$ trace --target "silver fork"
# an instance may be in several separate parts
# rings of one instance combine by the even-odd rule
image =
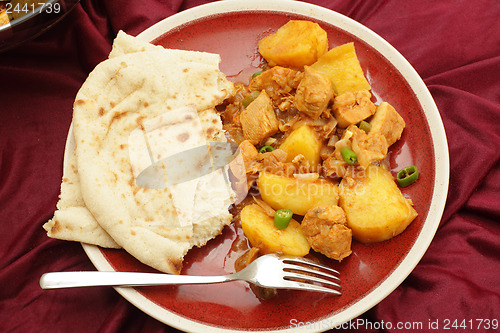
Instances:
[[[264,288],[289,289],[323,292],[340,295],[339,272],[327,266],[305,258],[286,256],[275,254],[268,254],[258,258],[241,271],[231,274],[219,276],[203,276],[177,275],[158,273],[124,272],[85,271],[65,272],[52,272],[43,274],[40,279],[40,285],[42,289],[52,289],[97,286],[124,286],[128,287],[139,286],[190,284],[202,284],[219,283],[237,280],[243,280]]]

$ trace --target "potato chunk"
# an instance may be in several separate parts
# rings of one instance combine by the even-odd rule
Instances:
[[[335,88],[335,93],[340,94],[349,91],[353,92],[364,89],[369,90],[372,88],[365,77],[355,51],[354,43],[350,42],[333,48],[318,59],[311,67],[327,76],[332,82]]]
[[[308,21],[298,20],[292,20],[279,28],[275,33],[260,40],[258,44],[260,54],[264,57],[270,66],[284,66],[296,68],[301,68],[306,65],[310,65],[317,61],[328,49],[328,40],[326,32],[316,23]]]
[[[280,209],[291,209],[295,215],[305,215],[309,209],[320,204],[333,205],[337,205],[338,201],[338,185],[332,182],[322,179],[311,180],[297,179],[293,177],[282,176],[266,172],[261,172],[258,177],[257,184],[259,188],[262,199],[275,210]]]
[[[244,207],[240,214],[242,227],[245,235],[248,239],[253,247],[259,248],[261,254],[274,253],[280,253],[298,256],[304,256],[310,252],[310,246],[303,234],[299,223],[292,219],[286,229],[277,229],[274,225],[274,218],[266,214],[262,208],[256,204],[252,204]]]
[[[272,102],[267,93],[263,90],[256,99],[249,104],[240,114],[240,120],[242,127],[244,138],[255,145],[262,143],[269,137],[277,132],[279,128],[279,123],[274,110]]]
[[[369,134],[370,136],[374,135],[379,134],[383,135],[386,139],[388,146],[392,145],[395,142],[400,139],[402,133],[405,126],[405,121],[394,108],[390,104],[386,102],[382,102],[377,108],[375,113],[370,122],[371,128]]]
[[[329,117],[329,112],[326,112],[329,103],[333,96],[333,90],[331,82],[324,74],[320,73],[308,66],[304,66],[304,77],[298,86],[294,100],[294,104],[297,109],[314,119],[316,119],[325,112]]]
[[[309,163],[313,170],[317,169],[320,162],[322,143],[313,129],[306,125],[304,125],[291,132],[284,142],[280,145],[280,149],[287,153],[287,161],[291,162],[297,155],[302,154]]]
[[[348,226],[352,229],[353,237],[357,240],[364,243],[370,243],[383,241],[391,238],[403,232],[406,228],[416,217],[417,213],[413,207],[410,200],[405,198],[396,184],[392,175],[389,171],[380,166],[372,165],[366,169],[366,176],[358,179],[344,178],[341,182],[339,188],[339,206],[345,211],[347,218]]]

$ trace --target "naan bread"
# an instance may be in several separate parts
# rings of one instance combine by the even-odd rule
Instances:
[[[119,31],[113,43],[112,49],[108,57],[109,58],[118,57],[127,54],[142,52],[149,52],[153,51],[160,52],[166,57],[172,58],[179,62],[193,62],[206,64],[218,69],[220,61],[220,57],[218,54],[203,52],[179,50],[177,49],[166,49],[160,46],[145,42],[142,40],[127,34],[123,31]]]
[[[66,146],[65,163],[63,171],[63,175],[60,198],[57,204],[57,208],[53,218],[43,225],[49,237],[65,240],[82,242],[96,245],[107,248],[121,248],[100,226],[85,205],[80,188],[80,179],[78,174],[76,152],[74,148],[74,139],[71,130],[69,139]]]
[[[230,202],[217,203],[226,207],[225,211],[187,226],[180,226],[174,223],[178,217],[178,210],[173,203],[171,191],[167,188],[159,190],[136,187],[128,150],[129,135],[147,120],[192,104],[199,113],[205,137],[211,141],[225,140],[220,119],[213,108],[234,92],[234,86],[218,71],[219,56],[201,52],[171,51],[144,42],[120,32],[116,39],[109,59],[98,65],[88,78],[78,93],[74,105],[73,130],[76,147],[74,156],[67,157],[76,168],[65,169],[60,201],[53,219],[44,225],[50,237],[81,241],[108,247],[122,247],[145,264],[167,273],[179,273],[184,255],[194,246],[201,246],[220,233],[224,226],[230,223],[231,216],[227,210]],[[196,193],[197,200],[211,197],[206,188],[217,178],[209,178],[195,183],[203,190]]]

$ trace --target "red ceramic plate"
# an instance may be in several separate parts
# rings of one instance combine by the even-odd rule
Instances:
[[[342,278],[342,296],[335,296],[310,292],[281,290],[275,298],[265,301],[258,299],[244,282],[233,282],[215,285],[130,288],[116,288],[124,297],[148,314],[169,325],[189,332],[250,331],[303,331],[305,325],[309,325],[308,332],[323,331],[351,320],[377,304],[397,287],[415,267],[430,244],[441,218],[448,189],[449,167],[447,143],[439,113],[425,85],[409,63],[390,45],[370,30],[351,19],[329,10],[297,1],[218,1],[187,10],[164,20],[143,32],[139,37],[165,47],[219,53],[222,59],[220,69],[231,79],[241,78],[241,70],[258,67],[262,61],[257,50],[257,43],[260,38],[273,32],[290,19],[305,19],[317,22],[328,33],[330,48],[353,40],[361,64],[372,87],[372,92],[378,102],[387,101],[396,108],[408,124],[401,139],[391,147],[389,157],[390,168],[394,172],[408,165],[416,165],[421,173],[417,183],[403,189],[404,195],[412,200],[419,215],[404,233],[386,242],[369,245],[353,242],[352,255],[340,263],[320,257],[322,261],[339,270]],[[191,250],[186,257],[182,274],[195,275],[225,274],[234,272],[233,262],[241,253],[237,246],[244,238],[242,231],[231,225],[225,229],[222,235],[208,243],[205,247]],[[88,255],[98,270],[139,271],[152,271],[121,250],[110,250],[84,245]]]

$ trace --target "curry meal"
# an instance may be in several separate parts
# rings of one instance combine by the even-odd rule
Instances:
[[[237,262],[237,271],[260,255],[276,252],[295,256],[322,255],[340,262],[351,255],[352,242],[370,243],[386,241],[402,233],[417,215],[412,202],[403,195],[400,188],[412,184],[419,176],[415,166],[404,167],[395,178],[387,166],[387,155],[391,146],[401,138],[406,125],[400,114],[387,102],[374,103],[370,85],[359,62],[353,42],[330,48],[327,34],[316,22],[292,20],[258,42],[258,50],[263,59],[261,68],[246,82],[231,82],[218,69],[220,56],[208,53],[164,49],[119,32],[109,58],[95,68],[78,93],[74,107],[72,135],[73,146],[67,153],[60,198],[54,217],[43,226],[50,237],[85,242],[105,247],[122,248],[147,265],[168,273],[180,274],[184,255],[192,248],[203,246],[231,223],[241,226],[250,248]],[[144,188],[136,184],[137,175],[153,162],[175,153],[203,145],[209,142],[228,142],[237,146],[244,167],[243,180],[233,181],[228,190],[223,175],[218,174],[159,189]],[[234,179],[235,170],[229,165],[226,171]],[[235,201],[235,192],[244,193],[244,198]],[[191,222],[172,225],[173,220]]]
[[[365,243],[380,242],[401,234],[417,215],[410,200],[404,197],[384,162],[390,146],[399,140],[405,127],[405,121],[389,103],[385,102],[376,105],[371,101],[370,85],[364,75],[355,52],[354,43],[348,43],[328,50],[327,34],[317,23],[292,20],[270,35],[259,41],[259,52],[266,61],[263,69],[252,76],[247,84],[236,84],[237,93],[226,101],[220,112],[228,138],[238,144],[244,157],[249,187],[254,187],[257,194],[238,207],[242,227],[251,244],[261,254],[275,252],[303,256],[313,250],[339,262],[350,255],[352,239]],[[411,166],[412,173],[406,169],[398,174],[399,186],[408,186],[418,175],[416,167]]]

